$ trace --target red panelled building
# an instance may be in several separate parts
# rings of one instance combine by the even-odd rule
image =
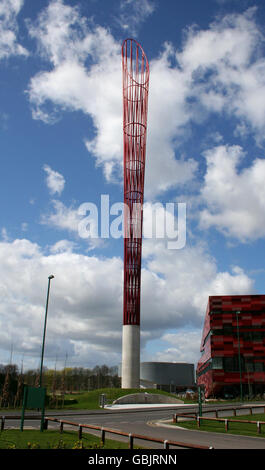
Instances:
[[[223,396],[228,395],[239,396],[241,391],[244,395],[249,395],[265,393],[265,295],[238,295],[234,296],[209,296],[201,343],[201,357],[197,366],[197,385],[204,385],[205,397]]]

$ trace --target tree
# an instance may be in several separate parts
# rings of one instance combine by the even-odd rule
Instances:
[[[21,405],[22,403],[23,396],[24,380],[22,370],[19,376],[17,387],[17,391],[15,396],[14,405],[15,408]]]
[[[1,407],[8,407],[10,403],[10,374],[9,365],[6,370],[4,385],[3,387],[1,399]]]

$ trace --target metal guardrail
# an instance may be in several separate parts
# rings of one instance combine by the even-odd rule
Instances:
[[[265,406],[264,404],[261,404],[257,405],[247,405],[235,407],[236,406],[222,408],[216,409],[203,409],[202,412],[203,414],[210,413],[215,413],[216,418],[218,418],[218,413],[220,412],[229,411],[233,411],[233,415],[236,416],[236,410],[249,410],[249,414],[253,415],[253,409],[262,409],[263,407],[263,411],[265,414]],[[188,412],[188,411],[185,413],[181,413],[182,417],[186,416],[189,417],[189,415],[194,415],[194,411]],[[198,413],[195,413],[196,417],[198,416]],[[172,416],[180,415],[180,414],[176,414]]]
[[[4,429],[5,425],[5,421],[8,420],[21,420],[21,415],[1,415],[0,418],[1,423],[0,426],[0,431],[2,432]],[[40,420],[41,418],[40,416],[36,415],[26,415],[24,419],[36,420]]]
[[[177,414],[173,415],[173,423],[177,423],[179,417],[185,418],[189,418],[193,420],[197,421],[197,427],[199,428],[202,420],[205,420],[219,422],[224,422],[226,433],[229,429],[229,423],[236,423],[255,424],[257,427],[257,433],[261,435],[261,425],[265,425],[265,421],[242,420],[238,420],[230,418],[222,418],[218,417],[218,411],[233,411],[235,417],[236,415],[236,410],[240,409],[241,411],[249,409],[252,416],[254,408],[263,408],[265,414],[265,405],[252,405],[254,406],[241,407],[225,408],[213,410],[204,410],[204,413],[214,412],[216,415],[216,417],[211,417],[199,416],[198,413],[192,414],[188,412],[186,413]]]
[[[211,447],[193,444],[161,439],[143,435],[137,434],[128,433],[108,428],[105,427],[82,423],[82,424],[66,420],[61,420],[57,418],[53,417],[45,417],[44,424],[44,429],[48,429],[48,421],[59,423],[60,427],[60,433],[64,432],[63,431],[64,425],[66,425],[78,427],[78,437],[81,441],[82,437],[83,428],[87,429],[96,430],[101,432],[101,441],[105,444],[105,437],[106,433],[114,434],[126,437],[128,437],[129,441],[129,449],[133,449],[134,439],[142,440],[159,443],[163,444],[164,449],[168,449],[172,446],[184,448],[189,449],[214,449]],[[1,422],[0,428],[2,432],[4,429],[6,419],[19,419],[22,417],[19,415],[8,415],[6,416],[0,416]],[[40,419],[40,417],[35,415],[30,416],[26,416],[25,419]]]
[[[198,429],[199,428],[201,424],[201,420],[209,420],[217,422],[224,422],[225,426],[225,431],[227,432],[229,428],[229,423],[236,423],[255,424],[257,427],[257,433],[260,434],[261,432],[261,425],[265,425],[265,421],[261,421],[243,420],[238,420],[227,418],[220,418],[206,417],[202,417],[194,415],[195,416],[189,415],[190,416],[182,415],[177,415],[178,417],[182,417],[189,418],[197,422]],[[172,422],[177,423],[177,419]]]
[[[128,437],[129,441],[128,443],[129,449],[133,449],[134,441],[136,439],[153,442],[159,443],[163,444],[164,449],[168,449],[172,446],[184,448],[189,449],[213,449],[213,447],[204,446],[195,444],[186,443],[169,440],[166,440],[138,434],[134,434],[116,430],[100,426],[93,425],[89,424],[81,424],[66,420],[61,420],[57,418],[51,417],[45,417],[44,425],[44,429],[48,429],[48,422],[58,422],[60,426],[60,432],[63,432],[64,425],[74,426],[78,427],[78,436],[81,440],[82,436],[83,429],[88,429],[97,430],[101,432],[101,441],[105,444],[105,437],[106,433],[108,433]]]

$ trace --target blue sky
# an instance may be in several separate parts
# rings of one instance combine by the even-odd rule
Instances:
[[[179,2],[166,0],[0,0],[0,148],[1,164],[0,205],[1,215],[0,236],[0,363],[7,363],[13,349],[13,362],[34,368],[39,366],[48,275],[53,274],[46,339],[45,366],[64,367],[66,353],[69,366],[91,367],[97,364],[117,365],[121,359],[123,238],[81,237],[78,228],[84,217],[79,211],[84,203],[94,203],[101,217],[101,195],[108,195],[110,206],[123,201],[122,168],[122,110],[121,43],[127,37],[132,37],[141,43],[149,60],[150,74],[145,199],[147,205],[161,203],[157,224],[163,224],[167,203],[186,203],[186,244],[180,249],[168,249],[167,239],[144,238],[142,267],[141,360],[180,361],[197,363],[204,315],[209,295],[264,293],[265,179],[264,141],[265,119],[265,73],[264,41],[265,5],[259,1],[213,0]],[[150,227],[151,219],[145,211],[145,226]],[[118,216],[112,213],[110,223]]]

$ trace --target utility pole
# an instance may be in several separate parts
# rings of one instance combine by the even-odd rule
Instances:
[[[42,346],[41,359],[40,372],[39,387],[43,386],[42,385],[42,371],[43,367],[44,349],[45,345],[46,327],[47,321],[48,305],[49,301],[50,285],[50,281],[55,277],[52,275],[51,274],[48,278],[48,282],[47,297],[46,301],[45,318],[44,322],[43,339]]]
[[[241,401],[243,401],[243,397],[242,380],[242,375],[241,362],[240,345],[239,325],[238,320],[238,316],[241,312],[240,311],[236,311],[237,328],[237,332],[238,348],[238,357],[239,367],[240,385],[240,397]]]

